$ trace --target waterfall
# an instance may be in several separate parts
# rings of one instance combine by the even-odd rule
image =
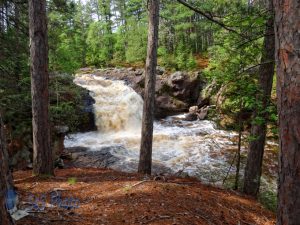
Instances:
[[[95,99],[94,110],[96,125],[98,129],[96,132],[80,133],[71,135],[71,138],[65,140],[65,145],[67,148],[78,147],[83,147],[95,152],[107,151],[118,159],[107,166],[111,168],[131,172],[136,171],[139,157],[140,138],[143,101],[141,97],[130,87],[126,85],[124,81],[106,79],[102,77],[90,74],[82,74],[75,77],[74,82],[78,85],[90,91],[90,95]],[[166,170],[173,173],[181,171],[190,175],[202,177],[200,178],[209,180],[212,171],[217,171],[218,174],[227,167],[225,149],[232,148],[233,142],[229,140],[237,134],[229,132],[215,129],[215,124],[210,121],[183,121],[184,115],[178,115],[154,122],[153,151],[153,169],[159,171]]]
[[[131,88],[129,86],[125,85],[123,81],[114,81],[108,80],[104,78],[88,74],[82,75],[77,75],[74,81],[76,84],[85,88],[91,92],[91,95],[95,100],[94,110],[96,126],[100,132],[116,132],[121,131],[136,132],[140,132],[141,126],[142,113],[143,105],[143,101],[141,97]]]
[[[95,99],[94,110],[95,117],[98,130],[94,132],[80,133],[70,135],[65,141],[65,147],[70,149],[75,148],[83,148],[92,153],[89,166],[107,167],[118,170],[129,172],[136,172],[139,156],[140,139],[143,101],[141,97],[130,87],[126,85],[124,81],[106,79],[99,76],[88,74],[76,75],[74,82],[90,91],[90,95]],[[217,129],[214,122],[206,120],[188,121],[183,120],[184,115],[177,115],[154,122],[153,153],[152,157],[153,165],[153,170],[157,172],[167,171],[169,173],[186,174],[200,178],[204,182],[215,183],[221,182],[229,167],[236,150],[237,133]],[[84,157],[88,154],[84,152],[80,157]],[[244,155],[245,153],[245,148],[241,148]],[[232,173],[235,172],[233,167]]]

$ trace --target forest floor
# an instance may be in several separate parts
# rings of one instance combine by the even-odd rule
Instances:
[[[275,214],[265,209],[255,200],[236,192],[205,185],[195,179],[189,178],[163,177],[150,177],[146,179],[143,175],[118,172],[106,169],[67,168],[69,169],[57,169],[54,177],[37,178],[32,176],[32,171],[18,171],[13,174],[21,206],[26,207],[29,202],[34,202],[40,207],[40,211],[33,209],[27,217],[17,221],[17,225],[66,224],[76,225],[107,224],[111,225],[124,224],[155,224],[159,225],[172,224],[183,225],[204,224],[237,225],[262,224],[266,225],[275,224]],[[79,200],[78,208],[66,209],[65,204],[56,204],[50,200],[57,192],[61,192],[61,200],[71,196]],[[46,208],[42,208],[41,194],[45,195]]]

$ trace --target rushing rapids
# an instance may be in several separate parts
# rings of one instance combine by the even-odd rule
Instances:
[[[77,75],[74,81],[76,84],[88,89],[95,100],[94,110],[98,131],[94,132],[80,133],[74,134],[65,140],[65,146],[68,148],[81,147],[95,152],[104,150],[109,152],[116,160],[111,160],[106,166],[114,169],[131,172],[136,171],[139,155],[141,124],[143,100],[136,92],[122,81],[110,80],[90,74]],[[154,122],[153,162],[154,173],[161,173],[165,172],[177,174],[186,174],[198,177],[204,181],[212,183],[220,183],[226,174],[232,160],[236,146],[236,138],[237,134],[233,132],[218,130],[213,122],[206,120],[192,122],[183,120],[184,115],[178,115]]]

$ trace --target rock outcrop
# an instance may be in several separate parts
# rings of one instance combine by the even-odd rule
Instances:
[[[122,155],[118,154],[121,152],[124,153],[130,151],[122,146],[111,146],[109,147],[103,147],[92,151],[88,149],[83,147],[79,147],[67,148],[65,152],[71,155],[72,163],[71,161],[71,166],[82,168],[110,168],[118,170],[125,170],[129,172],[136,172],[138,167],[138,160],[133,158],[130,160],[124,160]],[[153,174],[171,174],[172,170],[160,163],[154,161],[152,166],[152,170]]]
[[[189,113],[185,115],[185,116],[184,120],[189,121],[202,120],[206,119],[206,118],[208,114],[209,106],[205,106],[199,109],[199,107],[197,106],[193,106],[189,108]]]
[[[204,87],[205,83],[201,75],[201,72],[184,72],[178,71],[172,74],[161,67],[157,67],[156,90],[156,101],[155,114],[156,118],[161,118],[183,112],[187,112],[190,106],[197,105],[201,91]],[[88,73],[114,80],[122,80],[143,97],[145,82],[145,77],[144,70],[139,68],[112,68],[91,70],[85,68],[78,72],[83,73]]]

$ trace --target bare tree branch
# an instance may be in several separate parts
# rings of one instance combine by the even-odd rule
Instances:
[[[191,5],[185,1],[183,0],[178,0],[176,1],[183,5],[192,10],[201,15],[210,21],[218,25],[228,31],[232,32],[241,36],[245,36],[235,30],[231,28],[222,22],[213,18],[213,17],[211,13],[204,12],[199,9],[196,8]]]
[[[259,67],[266,64],[273,63],[274,61],[273,59],[272,61],[268,61],[261,63],[255,65],[247,68],[245,68],[241,71],[237,72],[240,74],[247,72],[250,70],[255,69],[253,68]]]

